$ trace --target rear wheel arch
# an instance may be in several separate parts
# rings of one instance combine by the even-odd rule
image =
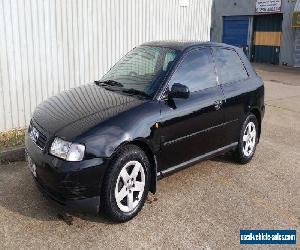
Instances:
[[[256,108],[254,108],[250,110],[250,114],[251,112],[254,116],[255,114],[255,116],[257,120],[259,129],[258,134],[258,140],[260,139],[261,131],[261,121],[262,123],[261,119],[261,115],[260,111]]]
[[[253,112],[248,112],[248,113],[243,123],[240,133],[238,144],[234,152],[233,151],[233,155],[236,161],[242,164],[245,164],[249,162],[252,158],[255,152],[256,146],[258,142],[259,134],[259,125],[257,117]]]

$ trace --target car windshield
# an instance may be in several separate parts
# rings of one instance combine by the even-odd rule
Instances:
[[[153,97],[165,75],[177,55],[176,50],[160,47],[141,46],[133,49],[111,68],[109,72],[100,80],[97,82],[113,86],[113,89],[120,90],[132,94],[140,95],[143,94],[144,96]]]

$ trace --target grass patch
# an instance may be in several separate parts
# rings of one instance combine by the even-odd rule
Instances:
[[[25,134],[25,129],[15,129],[8,131],[4,132],[0,132],[0,150],[4,149],[8,147],[12,147],[24,144]]]

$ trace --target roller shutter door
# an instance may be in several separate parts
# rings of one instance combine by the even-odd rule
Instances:
[[[248,37],[249,17],[247,16],[232,16],[228,17],[223,17],[223,33],[222,42],[227,44],[232,45],[243,48],[244,50],[247,48],[248,44],[247,45]]]
[[[279,58],[281,38],[282,22],[282,14],[274,14],[270,15],[254,16],[253,31],[253,41],[252,58],[254,62],[259,62],[277,64],[279,63]]]

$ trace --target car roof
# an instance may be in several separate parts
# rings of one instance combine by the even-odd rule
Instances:
[[[163,41],[155,41],[147,42],[140,45],[143,46],[147,46],[160,47],[164,47],[173,49],[181,51],[185,50],[189,48],[196,47],[220,47],[235,48],[236,50],[236,47],[222,43],[207,42],[195,41],[181,41],[171,40],[169,41],[165,40]]]

